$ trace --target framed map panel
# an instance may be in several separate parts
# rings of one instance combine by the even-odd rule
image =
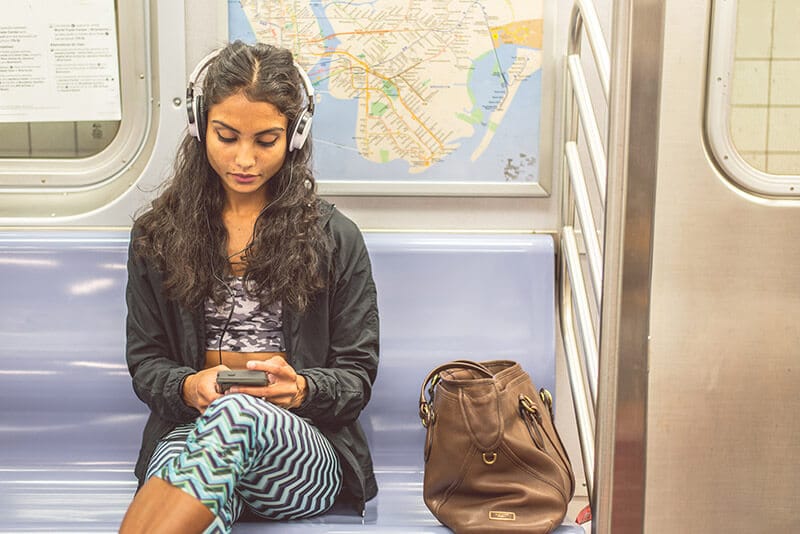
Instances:
[[[548,195],[540,182],[540,134],[542,105],[543,0],[366,0],[354,2],[335,0],[227,0],[228,40],[261,41],[290,49],[309,76],[317,93],[312,133],[314,146],[314,171],[323,194],[347,194],[539,196]]]

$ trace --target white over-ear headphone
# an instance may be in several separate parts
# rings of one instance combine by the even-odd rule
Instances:
[[[206,119],[207,113],[202,92],[202,81],[201,76],[223,49],[219,48],[211,52],[200,61],[189,76],[186,94],[186,107],[189,135],[202,142],[206,129]],[[288,151],[300,150],[305,144],[310,134],[314,110],[314,91],[313,86],[307,74],[295,60],[294,66],[302,80],[307,100],[306,107],[300,113],[294,121],[289,124]]]

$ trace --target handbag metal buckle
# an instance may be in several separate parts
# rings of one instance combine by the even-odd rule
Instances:
[[[544,452],[544,441],[540,427],[542,424],[542,416],[539,409],[530,397],[522,394],[519,397],[519,412],[525,423],[531,438],[536,446]]]
[[[541,424],[542,419],[538,408],[529,396],[524,395],[520,395],[520,407],[526,412],[534,416],[537,421]]]
[[[435,422],[435,414],[432,407],[434,392],[435,387],[441,379],[441,375],[438,373],[432,377],[428,391],[429,402],[421,403],[420,406],[419,414],[423,427],[427,428]]]
[[[423,427],[427,428],[434,423],[435,419],[435,415],[431,407],[428,403],[424,403],[420,405],[420,409],[419,414]]]
[[[437,373],[438,374],[434,375],[430,382],[430,385],[428,389],[428,396],[431,400],[432,402],[434,394],[434,390],[436,386],[441,380],[441,375]]]

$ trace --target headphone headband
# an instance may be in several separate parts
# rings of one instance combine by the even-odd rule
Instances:
[[[187,86],[186,99],[187,123],[189,134],[199,141],[203,141],[206,127],[206,111],[203,97],[201,76],[214,60],[224,50],[224,46],[215,50],[203,57],[190,74]],[[306,106],[289,125],[289,136],[287,144],[289,152],[301,149],[305,144],[310,134],[315,104],[314,99],[315,92],[311,81],[306,72],[297,62],[293,60],[294,67],[301,79],[306,97]]]
[[[192,72],[189,77],[189,82],[197,84],[199,75],[209,66],[213,59],[214,59],[221,53],[224,48],[218,48],[209,53],[200,60]]]
[[[293,59],[293,63],[302,81],[304,86],[307,99],[307,105],[306,109],[313,115],[314,109],[314,101],[315,91],[312,83],[305,70]]]

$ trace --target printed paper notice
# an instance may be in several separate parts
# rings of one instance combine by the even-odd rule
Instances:
[[[2,17],[0,17],[0,122],[114,121],[121,118],[115,0],[4,0]]]

